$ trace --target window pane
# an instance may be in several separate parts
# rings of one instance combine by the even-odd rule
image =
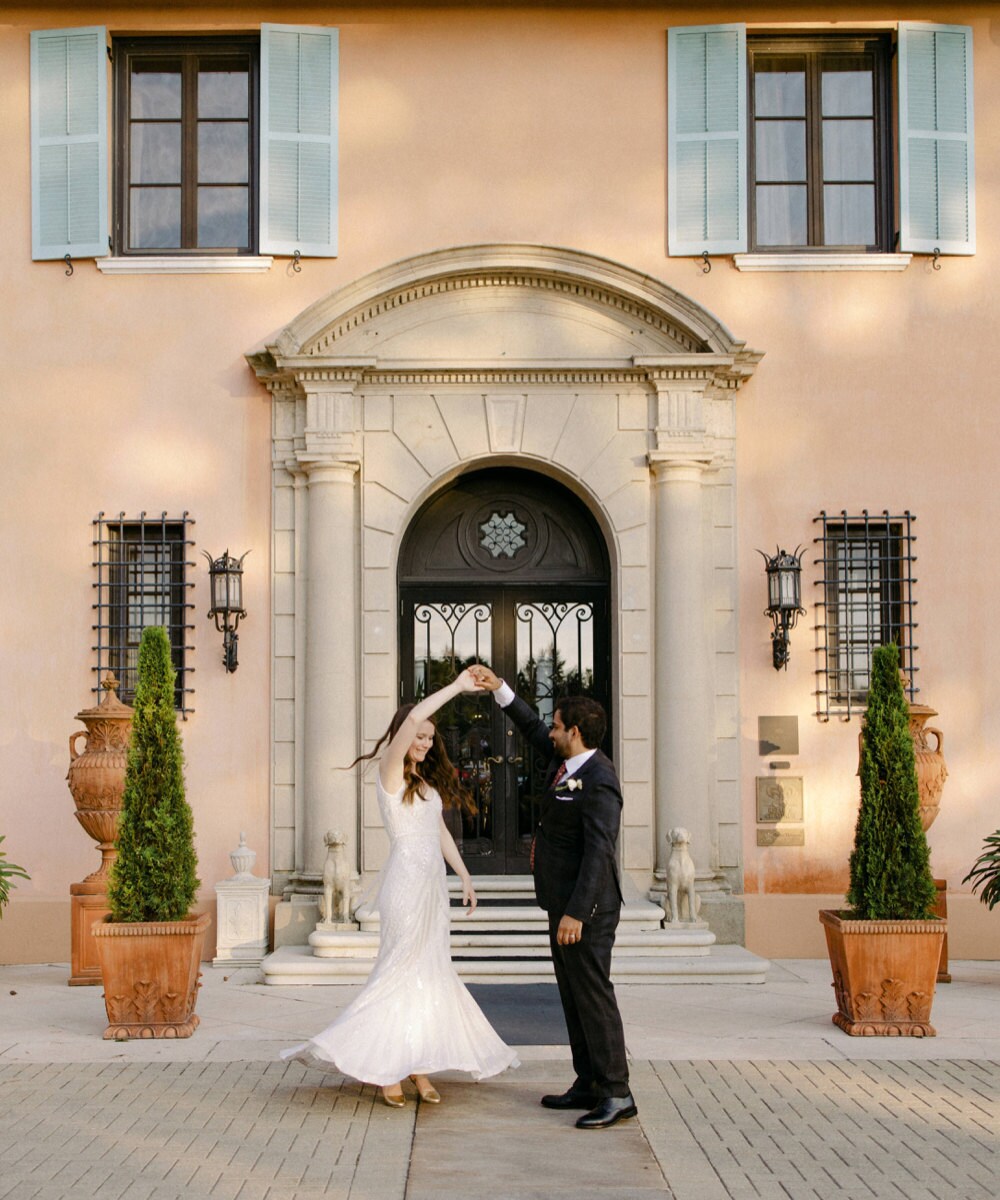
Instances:
[[[130,192],[130,247],[137,249],[171,249],[180,247],[181,192],[179,188],[132,188]]]
[[[823,172],[825,181],[870,181],[874,179],[874,138],[872,122],[865,120],[830,120],[823,122]]]
[[[247,183],[249,176],[248,141],[248,126],[242,122],[203,122],[198,125],[198,183]]]
[[[761,181],[804,181],[806,177],[806,152],[805,123],[800,121],[757,121],[756,126],[756,180]]]
[[[764,246],[795,246],[807,244],[807,211],[805,186],[770,186],[756,187],[757,244]]]
[[[131,183],[179,183],[181,179],[181,125],[172,123],[152,124],[137,122],[131,128],[130,165]]]
[[[873,185],[828,185],[824,187],[824,244],[828,246],[841,245],[873,245],[875,241],[875,195]]]
[[[837,70],[824,70],[822,77],[822,110],[824,116],[873,116],[873,77],[871,71]]]
[[[181,117],[181,78],[179,65],[135,63],[132,69],[130,95],[130,116],[134,119],[175,119]]]
[[[249,245],[248,189],[240,187],[199,187],[198,192],[198,247],[203,248],[221,247],[243,249]]]
[[[760,117],[805,116],[805,71],[797,65],[799,60],[793,62],[774,67],[757,63],[755,67],[754,88],[755,115]]]
[[[248,76],[246,70],[218,69],[203,69],[198,75],[198,117],[203,118],[245,118],[248,114]]]

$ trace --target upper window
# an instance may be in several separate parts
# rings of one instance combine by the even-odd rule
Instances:
[[[668,39],[668,242],[671,255],[828,252],[912,252],[972,255],[975,245],[972,79],[972,29],[967,27],[901,21],[893,34],[748,35],[744,23],[670,28]],[[898,52],[895,95],[891,85],[890,60]]]
[[[808,41],[775,38],[748,39],[750,120],[750,246],[763,252],[812,248],[889,251],[891,247],[891,174],[886,84],[889,43],[884,39],[831,38]]]
[[[117,254],[184,251],[248,253],[255,249],[257,67],[257,39],[220,40],[130,39],[115,42],[116,148],[114,167],[116,180],[114,229]]]
[[[126,519],[124,513],[111,520],[101,514],[94,522],[95,567],[97,571],[94,627],[97,679],[102,680],[107,669],[113,671],[120,681],[119,696],[127,703],[133,703],[136,688],[139,644],[144,628],[157,625],[167,629],[176,676],[175,706],[185,718],[191,710],[188,654],[192,648],[187,644],[190,631],[188,590],[194,586],[187,577],[191,564],[188,560],[190,519],[186,514],[179,520],[168,520],[166,513],[157,519]]]
[[[881,644],[896,643],[900,649],[900,658],[910,701],[915,697],[913,590],[915,581],[912,524],[915,519],[909,511],[897,517],[885,512],[874,517],[865,511],[858,515],[820,513],[821,535],[814,540],[821,549],[819,589],[818,653],[820,658],[817,715],[824,720],[834,713],[846,720],[866,707],[873,649]]]
[[[112,142],[108,135],[108,32],[104,26],[40,30],[31,33],[32,255],[35,260],[107,256],[110,245],[118,256],[196,256],[276,254],[328,257],[337,254],[338,32],[335,28],[264,24],[258,37],[130,37],[113,40],[115,117]],[[114,180],[113,231],[109,226],[109,178]]]

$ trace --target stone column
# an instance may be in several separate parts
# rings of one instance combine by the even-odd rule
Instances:
[[[304,593],[306,619],[297,636],[296,657],[303,655],[302,681],[304,701],[301,728],[302,823],[295,839],[302,855],[296,890],[318,891],[326,853],[324,834],[334,828],[346,835],[349,858],[358,866],[357,776],[343,769],[356,757],[359,740],[359,529],[358,476],[360,465],[355,429],[355,388],[361,372],[347,370],[316,373],[320,377],[303,381],[305,392],[304,444],[296,456],[306,479],[304,563],[297,565],[297,578]]]
[[[303,781],[302,880],[320,882],[325,855],[324,834],[329,829],[338,828],[347,836],[351,857],[357,859],[357,785],[355,773],[341,770],[356,757],[358,741],[358,572],[357,565],[358,509],[355,485],[360,463],[338,458],[325,458],[301,463],[308,474],[308,522],[305,589],[308,620],[305,636],[303,747]]]
[[[699,879],[714,879],[709,765],[713,739],[712,716],[712,681],[709,634],[710,600],[705,579],[702,475],[708,463],[668,452],[652,451],[649,457],[655,489],[655,732],[655,879],[663,880],[669,848],[667,834],[670,827],[683,826],[691,833],[691,850]]]

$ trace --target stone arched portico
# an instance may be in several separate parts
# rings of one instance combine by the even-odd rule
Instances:
[[[398,701],[396,562],[405,529],[426,499],[466,470],[487,465],[518,465],[558,478],[586,502],[606,536],[612,569],[615,751],[626,793],[622,864],[641,889],[663,872],[668,827],[687,826],[705,900],[723,899],[739,874],[735,604],[734,408],[736,392],[759,360],[710,314],[665,285],[613,262],[570,251],[531,246],[482,246],[443,251],[395,264],[325,298],[302,313],[251,364],[273,395],[274,874],[288,897],[311,895],[322,870],[324,830],[336,826],[348,835],[359,869],[368,874],[380,867],[384,849],[377,814],[356,773],[337,770],[380,735]]]

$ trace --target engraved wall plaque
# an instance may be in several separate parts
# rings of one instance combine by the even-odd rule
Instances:
[[[790,776],[757,776],[756,782],[757,823],[801,822],[804,818],[803,778]]]
[[[758,718],[759,755],[763,757],[775,755],[797,755],[799,751],[798,717],[794,715],[786,716],[762,716]]]
[[[800,847],[805,845],[804,828],[789,828],[757,829],[757,847]]]

